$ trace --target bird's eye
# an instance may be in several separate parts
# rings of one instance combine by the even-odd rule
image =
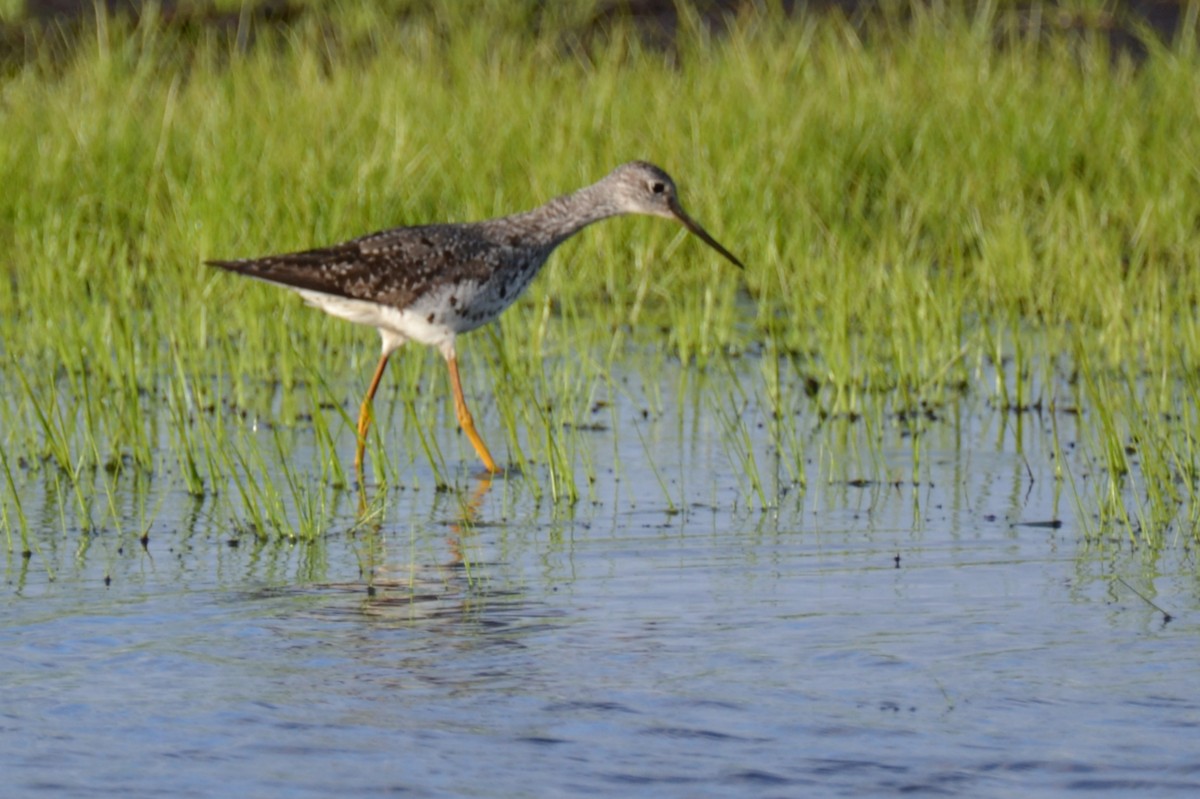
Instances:
[[[655,182],[651,184],[651,189],[652,193],[657,194],[662,194],[666,191],[666,187],[664,183],[660,182]]]

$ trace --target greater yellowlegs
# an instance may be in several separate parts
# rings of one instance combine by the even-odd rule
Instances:
[[[390,355],[408,340],[437,347],[447,362],[458,422],[489,472],[499,469],[476,429],[462,392],[455,349],[456,336],[491,322],[522,293],[557,246],[589,224],[620,214],[642,214],[673,218],[738,267],[744,266],[682,209],[673,179],[657,166],[643,162],[631,162],[618,167],[600,181],[527,212],[474,223],[440,224],[393,228],[329,247],[246,260],[211,260],[206,263],[295,290],[309,304],[337,317],[379,329],[383,349],[358,415],[355,467],[360,476],[374,397]]]

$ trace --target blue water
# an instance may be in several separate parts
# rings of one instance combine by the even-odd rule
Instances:
[[[807,488],[769,489],[780,501],[762,510],[707,424],[676,425],[666,415],[637,434],[595,433],[595,482],[573,510],[554,506],[528,489],[536,472],[482,484],[464,462],[452,491],[436,491],[430,478],[393,494],[376,529],[354,529],[350,511],[317,544],[261,544],[179,493],[165,501],[144,549],[129,533],[46,531],[33,558],[8,557],[0,614],[0,785],[4,796],[529,796],[1062,796],[1195,796],[1200,789],[1200,610],[1193,558],[1180,545],[1155,556],[1116,535],[1085,537],[1090,510],[1075,503],[1050,467],[1041,428],[1025,432],[1020,453],[994,417],[927,431],[918,482],[855,481],[856,463],[822,467],[822,440],[809,441]],[[891,433],[876,454],[903,475],[912,456]]]

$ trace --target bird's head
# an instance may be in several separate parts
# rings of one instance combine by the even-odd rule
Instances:
[[[691,232],[738,267],[744,268],[743,263],[720,244],[697,222],[685,212],[679,200],[675,182],[665,171],[647,162],[635,161],[621,165],[604,180],[610,183],[614,201],[622,213],[650,215],[673,219],[681,223]]]

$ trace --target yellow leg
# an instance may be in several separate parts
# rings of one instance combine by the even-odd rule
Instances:
[[[454,397],[455,409],[458,422],[470,441],[489,472],[494,473],[499,471],[486,445],[476,430],[470,413],[466,404],[461,385],[456,356],[450,356],[447,360]]]
[[[361,405],[357,428],[357,445],[355,461],[355,469],[361,484],[363,475],[362,470],[367,434],[372,418],[372,406],[374,397],[388,362],[389,355],[384,353],[379,360],[367,393]]]

